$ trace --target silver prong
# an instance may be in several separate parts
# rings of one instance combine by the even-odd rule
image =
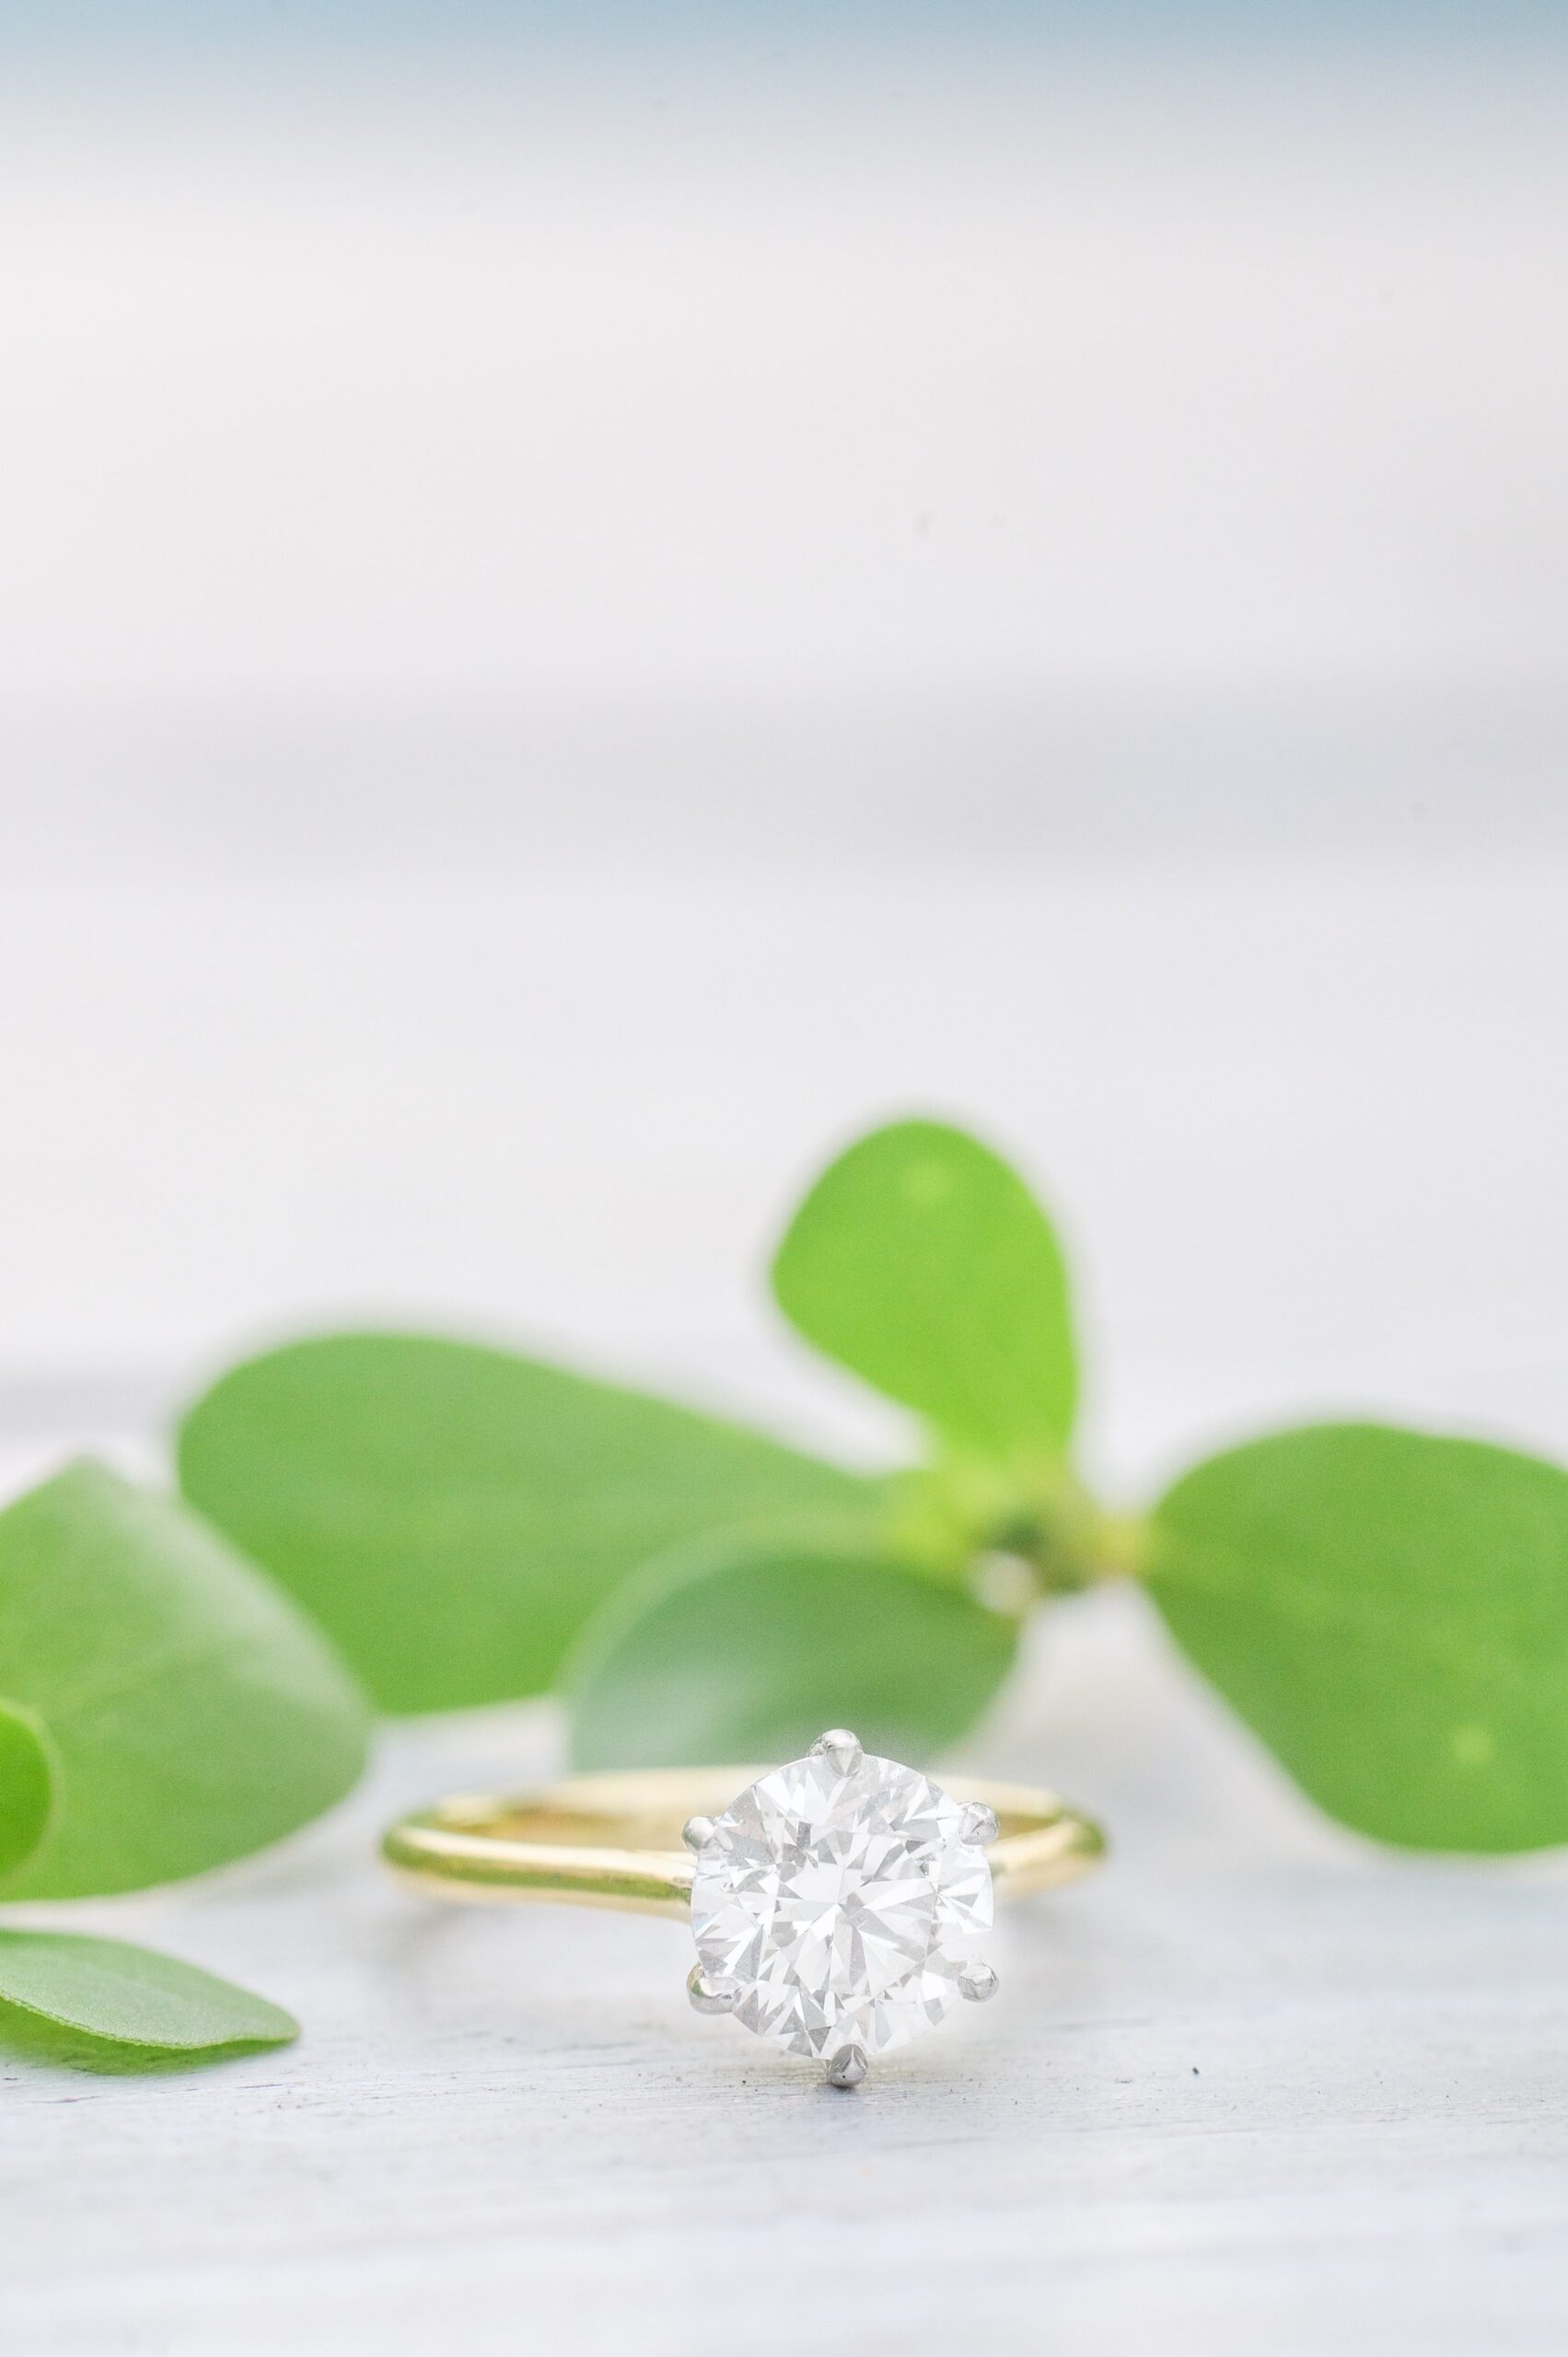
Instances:
[[[732,2011],[737,2001],[737,1993],[733,1987],[712,1980],[699,1963],[692,1968],[687,1981],[688,1995],[693,2009],[701,2014],[711,2015],[725,2014]]]
[[[683,1827],[681,1839],[684,1844],[694,1854],[699,1853],[713,1837],[715,1830],[714,1821],[711,1817],[697,1815],[689,1819]]]
[[[973,1802],[964,1807],[961,1819],[961,1837],[966,1842],[989,1845],[998,1838],[999,1823],[995,1810],[984,1803]]]
[[[858,2045],[850,2044],[838,2050],[826,2061],[825,2073],[828,2084],[837,2088],[848,2090],[858,2086],[865,2078],[867,2072],[867,2061],[865,2051]]]
[[[863,1748],[859,1740],[853,1733],[843,1729],[833,1729],[825,1733],[812,1747],[813,1755],[826,1758],[840,1774],[850,1775],[860,1766],[863,1756]]]
[[[986,2002],[995,1994],[999,1984],[997,1973],[988,1963],[981,1962],[971,1966],[958,1976],[957,1984],[960,1994],[967,2001],[977,2003]]]

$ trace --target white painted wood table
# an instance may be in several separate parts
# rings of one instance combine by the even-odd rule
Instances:
[[[298,2047],[200,2073],[99,2078],[0,2053],[0,2351],[6,2357],[798,2356],[805,2350],[877,2357],[1558,2357],[1568,2341],[1568,1884],[1557,1861],[1481,1867],[1383,1856],[1318,1823],[1174,1662],[1133,1596],[1064,1608],[966,1765],[1056,1782],[1108,1820],[1116,1852],[1104,1875],[1012,1914],[997,1949],[1004,1991],[842,2097],[686,2003],[679,1927],[591,1912],[439,1910],[389,1885],[373,1857],[387,1816],[447,1787],[552,1767],[560,1733],[542,1709],[389,1735],[372,1781],[332,1821],[196,1887],[72,1912],[245,1980],[299,2014]],[[1214,1434],[1345,1400],[1568,1446],[1562,1213],[1568,1159],[1559,1078],[1565,950],[1559,881],[1529,872],[1385,878],[1054,877],[586,891],[533,881],[418,900],[215,890],[10,901],[0,941],[8,1102],[26,1110],[2,1164],[6,1492],[69,1442],[145,1447],[159,1421],[151,1394],[68,1397],[72,1367],[167,1366],[174,1388],[244,1331],[354,1308],[548,1334],[854,1446],[887,1439],[763,1329],[749,1277],[793,1176],[824,1138],[901,1099],[994,1119],[1060,1193],[1084,1274],[1095,1374],[1092,1445],[1134,1493]]]
[[[554,1734],[544,1713],[504,1714],[389,1739],[373,1784],[330,1825],[198,1890],[90,1910],[92,1919],[244,1977],[296,2009],[307,2027],[298,2048],[189,2075],[99,2078],[4,2059],[2,2345],[20,2357],[349,2357],[355,2351],[623,2352],[858,2351],[1274,2352],[1560,2351],[1568,2328],[1568,1891],[1557,1871],[1388,1862],[1313,1826],[1170,1666],[1132,1598],[1077,1608],[981,1749],[988,1767],[1049,1771],[1107,1812],[1118,1850],[1104,1875],[1006,1917],[999,2001],[880,2067],[857,2096],[837,2096],[726,2024],[690,2014],[679,1926],[586,1911],[440,1909],[390,1886],[371,1858],[377,1823],[405,1800],[548,1762]]]

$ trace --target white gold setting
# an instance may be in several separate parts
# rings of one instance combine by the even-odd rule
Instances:
[[[914,1769],[865,1752],[854,1735],[837,1728],[823,1736],[807,1755],[760,1777],[717,1817],[692,1819],[684,1836],[696,1859],[691,1909],[698,1961],[688,1985],[693,2005],[703,2013],[727,2012],[759,2036],[820,2064],[830,2084],[850,2089],[865,2079],[870,2060],[897,2049],[964,2000],[980,2003],[994,1992],[997,1977],[985,1958],[993,1914],[993,1875],[985,1846],[998,1834],[995,1813],[982,1805],[959,1803]]]

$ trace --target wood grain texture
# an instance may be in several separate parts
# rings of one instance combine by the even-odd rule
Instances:
[[[212,869],[177,882],[191,830],[125,795],[111,825],[147,838],[147,890],[80,891],[100,830],[75,826],[60,894],[0,889],[6,1105],[0,1496],[78,1446],[159,1429],[158,1367],[172,1402],[240,1342],[352,1306],[526,1338],[877,1457],[884,1422],[768,1333],[751,1276],[814,1155],[882,1109],[931,1104],[996,1123],[1066,1216],[1091,1340],[1090,1446],[1121,1495],[1148,1494],[1198,1451],[1302,1410],[1351,1407],[1504,1433],[1568,1456],[1561,1027],[1568,955],[1557,871],[1166,872],[1039,864],[1014,876],[894,874],[894,800],[871,877],[841,877],[832,829],[809,873],[610,887],[520,872],[467,888],[283,889],[253,882],[243,819],[214,801]],[[1553,1861],[1478,1868],[1387,1857],[1319,1824],[1191,1683],[1135,1597],[1063,1609],[963,1766],[1055,1783],[1107,1819],[1117,1849],[1102,1877],[1011,1913],[997,1945],[1002,1992],[842,2098],[684,2002],[685,1937],[657,1920],[430,1907],[384,1880],[371,1850],[386,1817],[440,1792],[553,1770],[561,1736],[544,1710],[389,1738],[372,1783],[329,1824],[195,1888],[69,1914],[163,1945],[273,1997],[306,2025],[298,2048],[197,2074],[96,2079],[0,2054],[0,2353],[26,2357],[1558,2357],[1568,2343],[1568,1884]],[[985,743],[936,760],[965,844],[986,847]],[[1420,697],[1389,741],[1425,795],[1434,724]],[[1162,826],[1185,843],[1193,807],[1175,795]],[[756,821],[812,832],[794,801]],[[443,794],[429,824],[460,845]]]
[[[811,2346],[885,2356],[950,2350],[1191,2356],[1559,2350],[1568,2325],[1568,2070],[1562,1872],[1548,1864],[1484,1869],[1386,1859],[1317,1825],[1190,1687],[1135,1599],[1113,1596],[1067,1614],[973,1760],[999,1772],[1045,1771],[1106,1810],[1120,1847],[1101,1878],[1016,1910],[1002,1932],[1003,1996],[841,2096],[684,2002],[685,1939],[674,1924],[547,1910],[442,1910],[391,1886],[370,1854],[383,1816],[445,1785],[540,1771],[558,1739],[544,1710],[426,1727],[389,1740],[374,1783],[328,1826],[195,1890],[89,1910],[92,1920],[242,1975],[303,2017],[299,2048],[198,2074],[104,2079],[5,2060],[0,2184],[6,2249],[0,2312],[6,2347],[46,2357],[354,2357],[358,2351],[683,2354],[727,2340],[755,2357]]]

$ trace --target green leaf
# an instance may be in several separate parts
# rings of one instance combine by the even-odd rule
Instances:
[[[492,1349],[435,1339],[365,1333],[300,1341],[236,1367],[189,1412],[179,1440],[180,1474],[188,1497],[306,1603],[337,1640],[386,1709],[423,1712],[532,1694],[551,1686],[572,1637],[608,1591],[655,1552],[698,1534],[807,1511],[874,1508],[877,1486],[734,1424]]]
[[[0,1930],[0,2036],[57,2059],[92,2063],[96,2049],[120,2052],[122,2058],[214,2057],[225,2051],[279,2046],[298,2037],[298,2026],[286,2013],[257,1995],[174,1958],[114,1940],[49,1932]]]
[[[1059,1453],[1074,1423],[1076,1376],[1064,1267],[1054,1232],[1026,1184],[1008,1165],[970,1135],[929,1120],[907,1120],[875,1132],[850,1147],[815,1183],[787,1231],[773,1265],[773,1285],[780,1306],[805,1338],[879,1390],[923,1415],[952,1441],[981,1452],[1008,1457]]]
[[[618,1595],[589,1627],[567,1671],[574,1759],[589,1768],[783,1759],[797,1756],[829,1725],[851,1725],[875,1752],[918,1760],[961,1736],[989,1702],[1015,1659],[1017,1623],[980,1605],[969,1594],[841,1542],[782,1538],[690,1549],[653,1566]]]
[[[324,1640],[282,1596],[180,1503],[138,1490],[99,1465],[75,1464],[0,1513],[0,1686],[42,1724],[58,1759],[62,1799],[50,1837],[5,1885],[4,1897],[56,1898],[118,1891],[179,1878],[255,1850],[318,1815],[354,1784],[364,1761],[367,1725],[361,1695]]]
[[[1177,1640],[1317,1802],[1345,1823],[1385,1840],[1439,1851],[1510,1852],[1568,1840],[1568,1474],[1550,1464],[1493,1446],[1368,1424],[1314,1426],[1259,1440],[1202,1464],[1176,1484],[1155,1511],[1151,1588]]]
[[[12,1873],[41,1846],[54,1816],[59,1765],[45,1732],[33,1713],[0,1700],[0,1879]]]

